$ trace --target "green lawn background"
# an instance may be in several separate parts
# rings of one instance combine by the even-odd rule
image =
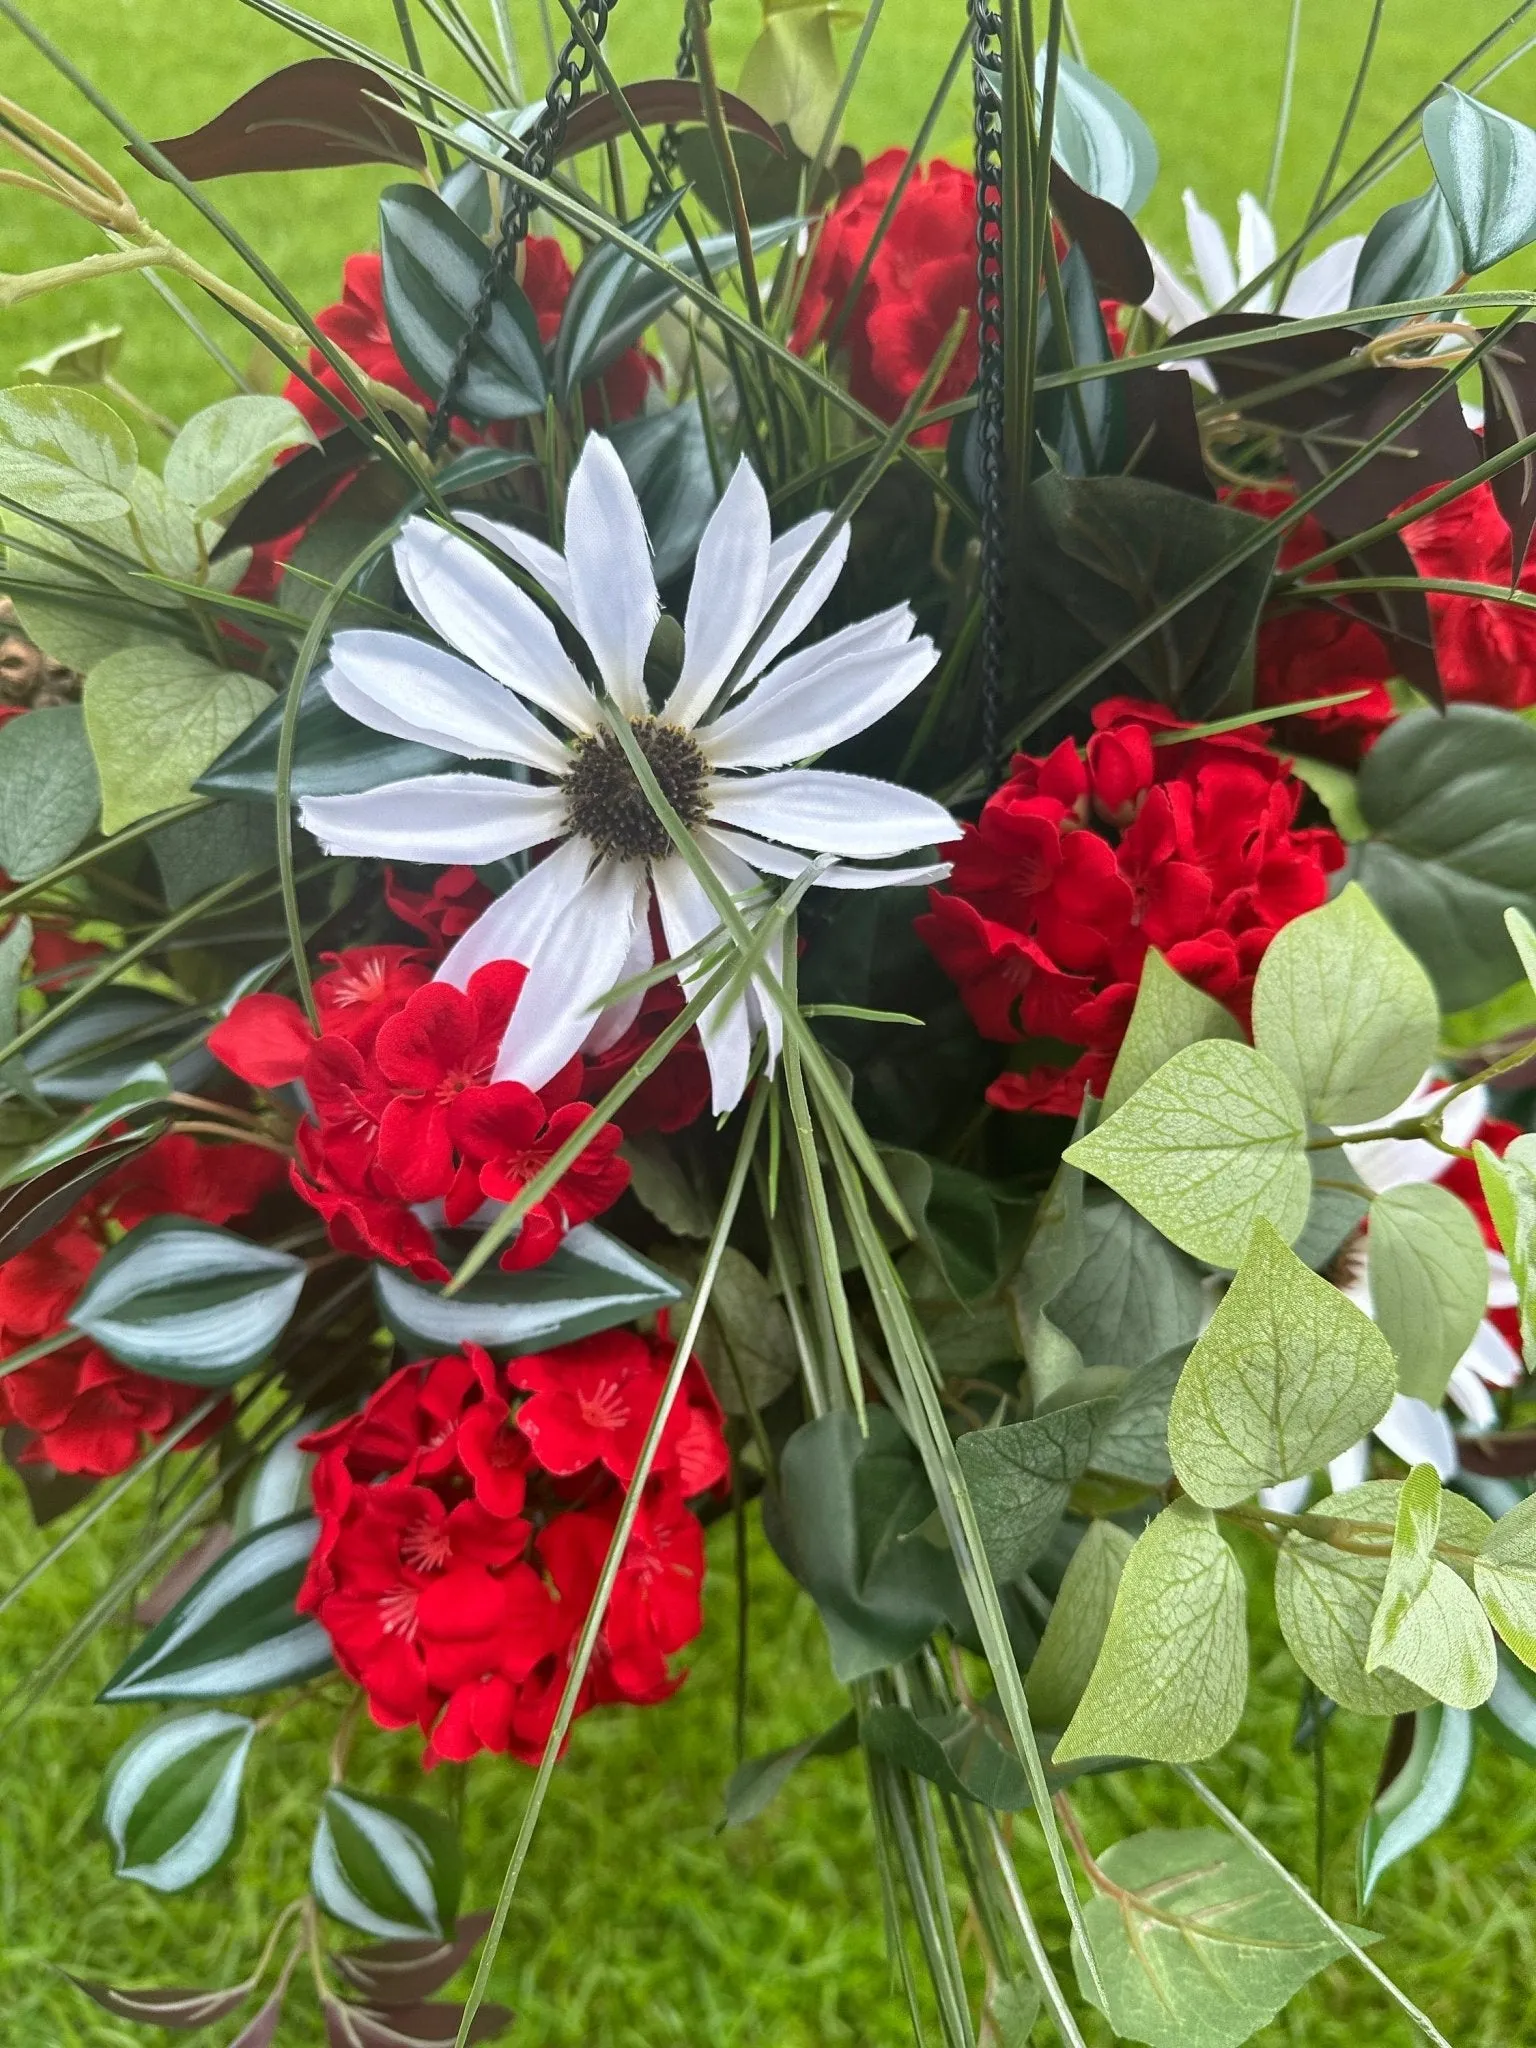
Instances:
[[[497,1966],[495,1993],[521,2014],[512,2042],[543,2048],[900,2048],[911,2036],[884,1957],[877,1887],[856,1759],[812,1766],[751,1829],[716,1834],[720,1786],[732,1766],[734,1599],[729,1531],[711,1541],[710,1621],[689,1681],[666,1707],[588,1718],[557,1781]],[[114,1883],[89,1821],[101,1769],[135,1718],[90,1702],[122,1646],[122,1636],[100,1641],[0,1752],[0,2043],[18,2048],[121,2048],[168,2038],[96,2014],[49,1967],[58,1962],[121,1981],[227,1982],[247,1968],[273,1912],[302,1885],[305,1846],[324,1769],[322,1732],[297,1716],[264,1740],[252,1777],[251,1831],[234,1868],[186,1900]],[[1387,1876],[1367,1917],[1385,1936],[1378,1953],[1461,2048],[1510,2048],[1527,2038],[1536,1966],[1536,1773],[1482,1748],[1474,1791],[1434,1842]],[[1241,187],[1263,188],[1288,10],[1283,0],[1077,0],[1089,62],[1137,103],[1159,138],[1164,170],[1142,223],[1171,252],[1183,252],[1180,192],[1187,183],[1228,220]],[[230,0],[40,0],[39,22],[151,136],[184,132],[303,47]],[[122,375],[149,399],[179,416],[223,393],[221,377],[139,279],[86,286],[0,315],[0,374],[99,320],[129,328]],[[371,243],[374,196],[392,174],[367,169],[214,185],[209,193],[310,306],[333,297],[343,255]],[[1289,1754],[1297,1675],[1275,1638],[1262,1571],[1254,1573],[1256,1676],[1245,1725],[1212,1778],[1296,1870],[1312,1867],[1311,1761]],[[815,1615],[755,1544],[749,1748],[760,1751],[822,1727],[841,1710]],[[852,139],[871,155],[914,128],[961,25],[956,7],[889,0],[848,122]],[[1282,228],[1306,203],[1352,76],[1369,0],[1304,0],[1302,52],[1278,212]],[[1376,68],[1355,133],[1362,149],[1506,8],[1389,0]],[[235,260],[177,196],[125,162],[111,132],[8,26],[0,28],[0,90],[60,123],[119,169],[154,221],[243,285]],[[18,1680],[86,1605],[124,1552],[128,1527],[84,1543],[0,1624],[0,1686]],[[1356,1971],[1328,1971],[1261,2039],[1302,2048],[1408,2048],[1417,2034]],[[1340,1718],[1330,1742],[1329,1903],[1351,1915],[1353,1838],[1377,1768],[1382,1726]],[[529,1780],[517,1767],[487,1761],[468,1780],[469,1903],[492,1899]],[[0,270],[21,271],[99,247],[78,221],[14,191],[0,191]],[[1080,1806],[1096,1844],[1145,1824],[1198,1820],[1187,1799],[1147,1776],[1088,1784]],[[610,40],[621,79],[668,71],[676,18],[656,0],[620,0]],[[0,1475],[0,1585],[17,1576],[41,1548],[12,1481]],[[394,52],[390,0],[318,0],[323,19]],[[360,1749],[365,1781],[410,1791],[415,1775],[410,1738],[375,1738]],[[758,24],[756,1],[722,0],[715,14],[722,75],[730,82]],[[1057,1940],[1062,1922],[1026,1816],[1020,1823],[1021,1864]],[[1497,103],[1536,119],[1536,59],[1494,88]],[[315,2048],[320,2022],[301,1991],[277,2048]],[[959,95],[938,128],[936,150],[964,155],[968,113]],[[1349,226],[1427,181],[1420,157]],[[542,68],[537,15],[518,8],[527,75]],[[1536,283],[1529,260],[1516,259],[1510,281]],[[243,356],[245,337],[227,323],[219,330]]]

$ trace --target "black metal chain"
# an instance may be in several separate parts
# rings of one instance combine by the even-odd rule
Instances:
[[[525,187],[508,185],[498,235],[480,288],[429,427],[426,452],[433,457],[443,448],[468,375],[471,356],[486,328],[499,293],[515,268],[519,249],[527,236],[534,199]],[[530,175],[546,179],[555,165],[573,104],[594,67],[593,55],[584,40],[573,34],[562,48],[544,106],[523,145],[521,165]],[[594,46],[601,46],[616,0],[581,0],[578,12]]]
[[[1004,450],[1004,370],[1002,318],[1002,106],[991,80],[1000,73],[1002,20],[983,0],[971,0],[974,98],[978,344],[978,378],[975,428],[981,485],[980,600],[981,745],[987,771],[998,770],[1006,628],[1004,579],[1005,499]]]
[[[678,163],[680,126],[672,122],[666,126],[659,140],[656,153],[661,174],[653,173],[648,190],[646,206],[648,212],[662,202],[670,188],[670,178]],[[696,62],[693,42],[691,13],[686,12],[680,33],[674,71],[679,80],[691,80],[696,74]]]

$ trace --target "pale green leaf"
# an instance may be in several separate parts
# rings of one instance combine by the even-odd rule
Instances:
[[[1125,1560],[1134,1546],[1130,1534],[1112,1522],[1097,1519],[1089,1525],[1064,1574],[1044,1632],[1025,1681],[1026,1697],[1038,1727],[1064,1728],[1073,1715],[1087,1685],[1104,1640]]]
[[[138,460],[134,435],[111,407],[85,392],[28,384],[0,391],[0,489],[32,511],[61,521],[94,524],[124,517]]]
[[[1354,1444],[1388,1409],[1396,1389],[1396,1372],[1390,1347],[1371,1319],[1327,1281],[1307,1268],[1266,1222],[1258,1222],[1236,1277],[1186,1364],[1172,1398],[1168,1438],[1175,1471],[1188,1494],[1212,1507],[1232,1506],[1266,1486],[1312,1472]]]
[[[1443,1492],[1435,1466],[1425,1463],[1415,1466],[1401,1486],[1397,1504],[1393,1541],[1381,1598],[1373,1621],[1366,1659],[1367,1671],[1375,1671],[1383,1662],[1396,1669],[1386,1654],[1401,1632],[1412,1607],[1429,1586],[1440,1525]]]
[[[0,1043],[15,1035],[20,985],[33,940],[33,926],[30,918],[23,914],[14,919],[0,940]]]
[[[273,699],[271,687],[252,676],[219,668],[189,649],[126,648],[98,665],[88,677],[84,697],[86,727],[101,777],[103,808],[102,829],[109,834],[185,800],[193,782]]]
[[[1251,1850],[1215,1829],[1150,1830],[1113,1844],[1100,1855],[1084,1917],[1105,1994],[1104,2009],[1118,2037],[1159,2048],[1237,2048],[1274,2017],[1304,1983],[1346,1951],[1315,1913]],[[1075,1954],[1079,1983],[1091,1997],[1081,1956]]]
[[[1521,1137],[1510,1146],[1501,1159],[1481,1140],[1474,1139],[1472,1149],[1479,1171],[1480,1185],[1508,1262],[1518,1298],[1522,1347],[1528,1369],[1536,1356],[1536,1161],[1529,1140]]]
[[[1174,1054],[1206,1038],[1241,1039],[1241,1029],[1230,1011],[1177,974],[1154,947],[1146,956],[1132,1014],[1104,1095],[1103,1115],[1113,1114]]]
[[[1304,1226],[1311,1196],[1311,1176],[1305,1151],[1306,1114],[1290,1080],[1264,1055],[1242,1044],[1208,1039],[1174,1055],[1118,1112],[1067,1149],[1066,1161],[1110,1185],[1181,1249],[1216,1266],[1237,1267],[1254,1222],[1262,1216],[1288,1244]]]
[[[199,520],[222,521],[257,487],[279,454],[291,448],[316,445],[316,436],[295,406],[282,397],[263,395],[242,395],[220,400],[192,416],[168,452],[164,467],[164,484]]]
[[[38,647],[69,668],[84,673],[121,647],[152,642],[162,645],[161,636],[144,624],[132,601],[127,603],[121,582],[115,583],[54,530],[6,511],[3,522],[3,535],[31,545],[6,547],[12,599],[21,627]]]
[[[1483,1704],[1491,1692],[1498,1672],[1493,1631],[1474,1592],[1447,1564],[1434,1560],[1426,1587],[1407,1612],[1382,1655],[1382,1664],[1448,1706],[1470,1710]]]
[[[1428,1705],[1431,1694],[1392,1670],[1367,1671],[1365,1662],[1374,1619],[1384,1588],[1401,1487],[1398,1482],[1372,1481],[1315,1503],[1308,1515],[1367,1525],[1353,1540],[1380,1546],[1373,1555],[1341,1548],[1294,1531],[1288,1535],[1275,1565],[1275,1596],[1280,1627],[1300,1668],[1324,1694],[1352,1711],[1375,1715],[1394,1715]],[[1475,1556],[1491,1525],[1489,1517],[1461,1495],[1446,1493],[1441,1504],[1441,1543]]]
[[[13,882],[26,882],[46,873],[74,852],[96,825],[101,803],[97,772],[78,705],[43,706],[0,725],[0,867]]]
[[[1368,1903],[1378,1881],[1388,1868],[1426,1840],[1452,1813],[1468,1778],[1473,1756],[1473,1720],[1468,1713],[1434,1703],[1417,1711],[1411,1751],[1394,1778],[1374,1799],[1362,1830],[1358,1860],[1361,1905]]]
[[[1467,1205],[1447,1190],[1432,1183],[1408,1183],[1385,1191],[1372,1203],[1367,1240],[1368,1273],[1374,1317],[1396,1355],[1399,1391],[1437,1407],[1443,1400],[1450,1375],[1475,1336],[1488,1303],[1488,1254],[1478,1223]]]
[[[831,9],[801,7],[770,12],[742,64],[739,93],[773,124],[787,126],[795,144],[807,158],[816,152],[834,107],[842,71],[833,41]]]
[[[124,328],[119,325],[97,326],[22,363],[19,368],[23,380],[69,386],[101,384],[113,372],[124,341]]]
[[[1054,1754],[1058,1763],[1088,1756],[1127,1755],[1167,1762],[1193,1762],[1221,1748],[1236,1730],[1246,1696],[1248,1667],[1245,1595],[1241,1571],[1208,1510],[1181,1498],[1155,1517],[1126,1558],[1103,1646],[1082,1699]]]
[[[1351,883],[1335,899],[1284,926],[1273,938],[1259,967],[1253,994],[1254,1044],[1292,1079],[1313,1120],[1329,1124],[1366,1122],[1391,1112],[1413,1092],[1434,1055],[1439,1025],[1438,1005],[1428,975],[1358,885]]]
[[[1495,1523],[1473,1565],[1474,1583],[1488,1617],[1511,1650],[1526,1665],[1536,1670],[1536,1494],[1523,1500]]]
[[[1306,784],[1323,804],[1335,829],[1347,843],[1367,838],[1369,829],[1359,809],[1355,776],[1348,770],[1332,762],[1299,755],[1292,758],[1292,772],[1296,779]]]
[[[1528,982],[1536,989],[1536,929],[1518,909],[1510,908],[1505,911],[1505,925],[1514,943]]]

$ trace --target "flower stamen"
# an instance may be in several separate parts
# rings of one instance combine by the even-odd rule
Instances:
[[[674,849],[666,827],[653,810],[612,730],[602,728],[573,742],[573,762],[565,780],[568,830],[592,842],[600,855],[622,861],[663,859]],[[679,726],[654,717],[630,721],[632,733],[671,806],[691,831],[708,817],[706,793],[709,771],[705,756],[692,735]]]

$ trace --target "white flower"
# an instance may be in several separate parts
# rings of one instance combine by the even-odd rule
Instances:
[[[1186,283],[1156,250],[1150,250],[1156,282],[1146,305],[1152,315],[1173,333],[1227,306],[1247,284],[1270,268],[1277,254],[1277,237],[1269,216],[1251,192],[1240,193],[1236,261],[1218,222],[1201,208],[1192,190],[1183,194],[1187,230],[1198,290]],[[1278,311],[1290,317],[1305,318],[1347,310],[1364,236],[1354,235],[1334,243],[1298,271],[1276,308],[1275,279],[1242,298],[1242,310],[1256,312]]]
[[[1513,1386],[1524,1375],[1523,1363],[1494,1323],[1485,1317],[1449,1379],[1448,1396],[1477,1431],[1493,1428],[1499,1419],[1489,1388]],[[1459,1469],[1454,1433],[1444,1411],[1400,1393],[1372,1433],[1405,1464],[1431,1463],[1445,1480]],[[1451,1163],[1451,1156],[1422,1140],[1376,1139],[1347,1145],[1343,1149],[1358,1180],[1374,1194],[1408,1184],[1439,1181]],[[1465,1148],[1488,1115],[1487,1090],[1475,1087],[1448,1104],[1441,1132],[1450,1144]],[[1331,1462],[1328,1471],[1335,1492],[1360,1483],[1368,1474],[1368,1444],[1363,1441]],[[1488,1251],[1488,1308],[1515,1307],[1518,1296],[1504,1255]],[[1422,1115],[1444,1097],[1448,1090],[1428,1077],[1399,1109],[1380,1121],[1387,1124]],[[1288,1513],[1305,1504],[1311,1493],[1311,1479],[1303,1478],[1263,1491],[1264,1504]],[[1343,1282],[1342,1291],[1370,1315],[1374,1310],[1364,1262]]]
[[[538,1088],[584,1045],[601,1050],[629,1028],[641,996],[602,1007],[611,990],[652,968],[651,900],[690,994],[714,964],[703,956],[722,928],[708,896],[650,808],[599,703],[540,606],[465,539],[423,519],[409,521],[393,550],[400,583],[415,609],[453,653],[406,634],[355,629],[335,636],[324,686],[341,709],[372,728],[473,759],[513,764],[519,779],[451,772],[301,803],[302,821],[328,851],[431,864],[485,864],[559,841],[457,941],[437,976],[461,988],[483,963],[511,957],[529,969],[494,1071]],[[770,608],[829,521],[819,513],[772,541],[766,494],[748,465],[739,466],[700,541],[687,608],[682,669],[664,705],[653,710],[643,673],[660,607],[642,512],[616,451],[592,435],[569,482],[565,555],[522,531],[475,514],[462,521],[520,566],[546,593],[584,642],[611,712],[624,719],[707,864],[749,916],[761,910],[763,876],[794,878],[820,854],[839,858],[817,877],[822,886],[867,888],[934,881],[947,869],[861,866],[952,840],[959,829],[938,803],[902,787],[859,776],[791,766],[860,732],[912,693],[937,657],[903,604],[780,659],[821,609],[847,558],[848,529],[837,534],[734,683],[731,675]],[[700,1023],[718,1113],[740,1100],[758,1025],[776,1055],[783,1023],[768,989],[758,981],[729,1007],[717,996]]]

